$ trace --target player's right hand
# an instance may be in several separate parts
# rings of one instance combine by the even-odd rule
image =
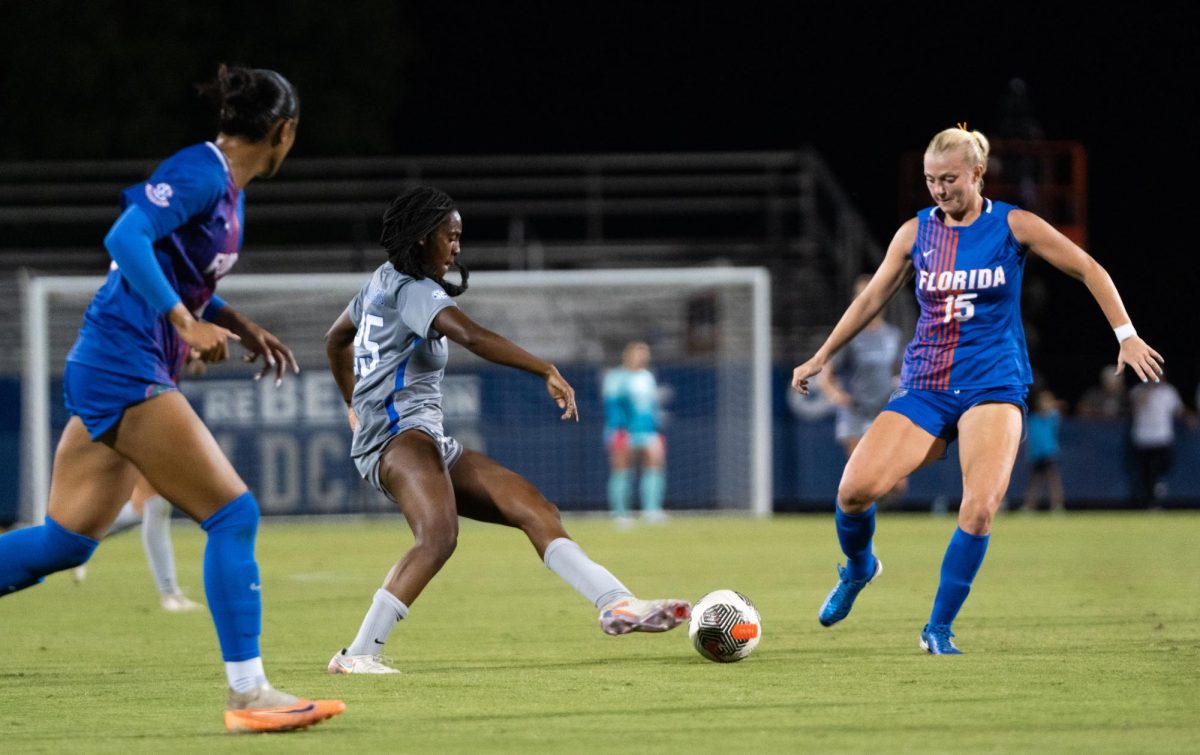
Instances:
[[[211,363],[223,361],[229,357],[228,340],[241,341],[238,336],[225,328],[208,322],[196,319],[184,310],[184,316],[179,316],[176,310],[171,310],[170,320],[189,347],[199,354],[201,361]],[[177,309],[183,308],[180,303]]]
[[[560,419],[567,420],[573,418],[578,422],[579,418],[575,397],[575,392],[554,366],[550,366],[550,372],[546,375],[546,384],[548,392],[555,401],[559,408],[565,410]]]
[[[1117,364],[1116,373],[1120,374],[1127,365],[1132,369],[1143,383],[1150,381],[1159,382],[1163,373],[1164,358],[1139,337],[1135,335],[1121,342]]]
[[[804,395],[808,395],[809,391],[809,379],[820,373],[824,367],[824,362],[816,357],[813,358],[802,364],[794,368],[791,385],[792,389]]]

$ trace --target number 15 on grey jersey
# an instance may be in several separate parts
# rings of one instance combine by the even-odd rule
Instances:
[[[437,283],[429,279],[414,279],[395,270],[390,262],[379,267],[348,306],[347,314],[358,327],[354,347],[354,369],[357,380],[351,403],[359,420],[350,455],[356,458],[372,452],[394,435],[400,425],[422,424],[442,432],[441,384],[447,359],[447,339],[433,329],[432,323],[438,312],[456,304]]]

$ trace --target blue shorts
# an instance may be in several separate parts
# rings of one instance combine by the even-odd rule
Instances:
[[[65,407],[71,416],[79,416],[93,441],[98,439],[118,424],[126,408],[166,392],[178,390],[177,385],[152,382],[112,372],[69,360],[64,373],[63,386]]]
[[[1021,409],[1023,420],[1027,410],[1026,401],[1028,385],[952,390],[933,390],[902,388],[895,391],[883,411],[892,411],[904,416],[933,436],[951,442],[956,439],[958,432],[957,424],[962,415],[975,406],[985,403],[1002,403],[1013,404]]]

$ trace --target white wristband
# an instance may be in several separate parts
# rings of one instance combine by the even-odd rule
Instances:
[[[1129,338],[1136,336],[1136,331],[1133,325],[1128,322],[1114,329],[1114,334],[1120,343]]]

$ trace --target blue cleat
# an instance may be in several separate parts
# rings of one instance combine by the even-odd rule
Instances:
[[[839,564],[837,568],[839,575],[839,582],[829,594],[820,609],[818,618],[821,625],[828,627],[844,619],[849,613],[859,593],[882,573],[883,569],[882,562],[876,557],[874,571],[869,579],[861,580],[850,580],[845,577],[846,569]]]
[[[954,644],[951,639],[954,635],[947,624],[941,625],[926,625],[921,632],[920,647],[931,655],[957,655],[963,653]]]

